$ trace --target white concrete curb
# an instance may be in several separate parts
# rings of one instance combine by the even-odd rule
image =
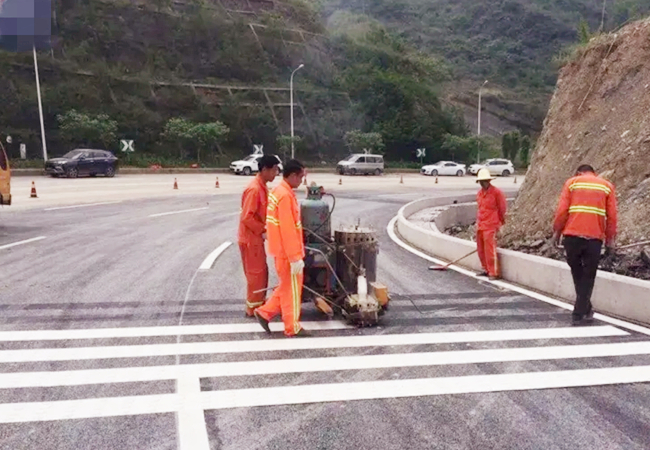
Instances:
[[[504,249],[498,249],[499,261],[503,279],[526,288],[552,296],[568,303],[574,303],[575,293],[570,270],[564,262]],[[607,272],[599,271],[592,299],[595,309],[600,312],[642,324],[650,324],[650,282]],[[399,210],[396,222],[397,231],[404,240],[413,246],[433,256],[450,261],[460,257],[476,248],[476,243],[441,233],[434,225],[429,229],[418,226],[407,219],[413,214],[427,208],[449,205],[450,199],[428,198],[409,203]],[[440,213],[436,220],[437,224],[452,223],[462,223],[463,218],[470,217],[468,207],[476,209],[476,205],[450,205],[449,209]],[[478,271],[482,270],[477,256],[473,255],[463,260],[459,265]],[[471,202],[475,200],[475,195],[458,196],[458,203]]]

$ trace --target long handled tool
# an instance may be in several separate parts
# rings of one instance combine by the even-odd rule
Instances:
[[[472,255],[478,251],[477,249],[476,249],[471,252],[447,264],[442,266],[430,266],[428,270],[446,271],[450,266],[455,264],[460,261]]]
[[[617,250],[625,249],[634,247],[646,245],[650,245],[650,240],[646,241],[644,241],[636,243],[630,244],[623,246],[614,248]]]

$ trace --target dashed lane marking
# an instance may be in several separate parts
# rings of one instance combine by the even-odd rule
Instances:
[[[26,244],[39,241],[47,238],[44,236],[39,236],[41,237],[37,237],[33,238],[4,245],[0,246],[0,250],[6,249]]]
[[[199,211],[206,210],[210,208],[208,207],[201,207],[203,208],[185,209],[187,210],[174,211],[149,215],[148,217],[153,218],[166,216],[180,214]]]
[[[215,262],[223,252],[231,246],[233,242],[224,242],[212,252],[207,256],[199,268],[201,270],[206,270],[211,269]]]
[[[51,208],[44,209],[44,211],[50,211],[61,210],[72,209],[88,207],[100,206],[105,205],[109,205],[121,203],[121,201],[113,201],[109,202],[104,202],[87,204],[83,204],[68,206],[55,207]]]

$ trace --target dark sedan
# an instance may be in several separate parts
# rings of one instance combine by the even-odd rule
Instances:
[[[88,176],[103,175],[107,177],[113,177],[117,170],[117,159],[111,152],[103,150],[85,149],[75,149],[58,158],[54,158],[47,161],[45,165],[45,172],[52,176],[65,176],[71,178],[88,175]]]

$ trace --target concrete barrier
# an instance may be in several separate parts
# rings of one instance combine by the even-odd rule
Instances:
[[[449,261],[454,260],[476,249],[476,243],[444,234],[439,231],[455,224],[467,225],[474,222],[477,204],[448,205],[453,202],[447,199],[424,199],[409,203],[399,210],[396,224],[397,232],[409,244],[435,257]],[[503,279],[534,291],[540,292],[572,304],[575,300],[575,293],[570,269],[566,263],[546,258],[505,249],[498,249],[499,261]],[[592,302],[596,311],[641,324],[650,324],[650,282],[607,272],[598,271]],[[444,206],[445,201],[449,207],[441,211],[435,219],[436,226],[428,229],[408,220],[414,213],[428,208]],[[477,271],[482,270],[478,256],[475,254],[461,261],[459,265]],[[459,203],[473,200],[465,196],[457,198]]]

